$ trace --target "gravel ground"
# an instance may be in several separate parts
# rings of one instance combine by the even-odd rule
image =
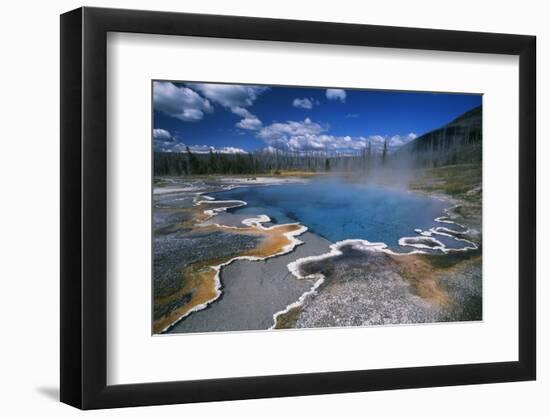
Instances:
[[[308,328],[316,327],[356,326],[386,324],[433,322],[437,316],[437,310],[429,303],[412,293],[410,285],[402,279],[384,253],[367,253],[347,249],[342,256],[307,265],[306,273],[321,272],[326,276],[326,281],[317,294],[307,300],[296,323],[296,327]]]
[[[445,274],[441,280],[441,285],[449,294],[454,303],[454,308],[448,312],[446,319],[450,321],[465,321],[482,320],[482,267],[481,258],[476,261],[466,264],[463,269]]]
[[[176,291],[183,286],[180,270],[185,266],[201,260],[234,255],[253,248],[259,243],[260,239],[256,236],[238,235],[223,232],[195,233],[176,232],[171,234],[155,238],[153,246],[154,256],[153,268],[154,290],[155,297],[161,297],[166,296]]]
[[[450,296],[452,305],[443,307],[429,302],[417,296],[409,283],[401,276],[389,257],[382,253],[366,253],[347,248],[342,256],[328,260],[307,264],[305,273],[320,272],[326,276],[326,282],[315,295],[307,299],[296,320],[295,327],[303,328],[417,323],[428,323],[450,321],[481,320],[481,261],[473,262],[463,269],[444,271],[440,283]]]
[[[298,299],[302,294],[310,289],[315,281],[298,279],[287,270],[288,263],[302,257],[324,253],[329,250],[329,242],[314,234],[307,232],[297,238],[305,243],[300,245],[291,253],[261,261],[236,261],[222,269],[222,297],[206,309],[191,315],[181,321],[172,328],[168,333],[190,333],[197,332],[249,330],[265,330],[273,325],[273,315]]]

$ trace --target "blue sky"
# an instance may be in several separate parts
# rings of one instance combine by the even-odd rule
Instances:
[[[450,121],[464,112],[481,104],[481,95],[384,91],[376,90],[337,89],[224,84],[186,83],[155,81],[153,85],[154,137],[155,149],[160,151],[183,152],[187,146],[198,152],[207,152],[211,147],[220,152],[250,152],[263,149],[277,149],[296,152],[317,151],[345,153],[357,153],[370,142],[374,149],[380,149],[386,139],[391,149],[395,149],[413,139]]]

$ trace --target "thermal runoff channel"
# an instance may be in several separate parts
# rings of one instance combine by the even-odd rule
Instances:
[[[151,325],[153,334],[269,330],[469,321],[482,320],[482,99],[480,95],[325,88],[264,86],[232,84],[156,81],[153,85],[153,270],[153,317]]]

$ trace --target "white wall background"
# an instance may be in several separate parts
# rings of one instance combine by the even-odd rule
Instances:
[[[0,409],[4,415],[74,415],[78,411],[57,402],[58,391],[59,217],[59,14],[82,5],[79,1],[59,0],[54,3],[32,1],[4,2],[0,19],[1,64],[0,115],[1,125],[0,178],[2,183],[0,280],[1,290],[0,314],[2,337],[0,348]],[[549,73],[550,34],[544,2],[534,0],[487,2],[464,0],[449,2],[416,0],[362,2],[343,0],[327,3],[286,0],[265,2],[250,0],[203,0],[196,2],[125,0],[116,2],[87,0],[86,5],[221,14],[287,18],[449,29],[533,34],[538,36],[539,227],[539,260],[550,251],[550,221],[539,214],[550,209],[549,192],[542,189],[550,176],[550,165],[541,166],[550,155],[550,147],[543,140],[550,133],[548,121],[543,120],[550,91],[544,72]],[[548,416],[550,405],[547,396],[550,391],[549,331],[550,303],[543,302],[550,294],[549,267],[539,262],[539,309],[539,379],[535,382],[307,397],[100,411],[98,415],[162,416],[187,414],[238,416],[311,414],[325,416],[342,414],[427,416],[508,415]]]

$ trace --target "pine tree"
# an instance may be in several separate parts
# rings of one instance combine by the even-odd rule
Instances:
[[[387,138],[384,142],[383,150],[382,155],[382,163],[385,163],[387,158]]]
[[[200,162],[196,156],[192,153],[191,152],[189,146],[186,146],[187,155],[189,162],[189,168],[188,173],[196,175],[201,173],[201,166]]]
[[[210,148],[209,153],[209,164],[208,169],[210,173],[215,173],[217,172],[216,159],[213,151],[212,148]]]
[[[191,154],[189,146],[186,146],[186,171],[188,175],[191,175],[192,173],[190,161],[190,154]]]

